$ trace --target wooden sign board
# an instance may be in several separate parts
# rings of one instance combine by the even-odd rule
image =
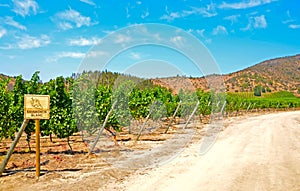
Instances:
[[[27,119],[49,119],[50,117],[50,96],[48,95],[36,95],[28,94],[24,96],[24,118]]]

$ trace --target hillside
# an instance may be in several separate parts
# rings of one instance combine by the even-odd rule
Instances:
[[[299,55],[280,58],[273,59],[262,62],[246,69],[225,75],[223,75],[225,86],[227,91],[232,92],[252,92],[255,86],[261,86],[267,91],[275,92],[278,91],[288,91],[300,95],[300,53]],[[153,83],[164,86],[170,88],[175,92],[178,92],[180,88],[187,89],[191,90],[199,88],[207,90],[208,88],[206,81],[204,77],[198,78],[183,78],[174,77],[170,78],[166,78],[152,79]]]
[[[7,88],[10,90],[12,90],[15,83],[15,77],[10,77],[6,75],[0,73],[0,80],[4,80],[8,78],[12,78],[11,79],[8,84]]]
[[[237,91],[241,92],[246,91],[252,91],[254,86],[260,85],[272,91],[281,91],[283,90],[292,92],[297,93],[300,87],[300,55],[295,56],[286,57],[274,59],[265,61],[256,65],[240,71],[233,73],[224,76],[225,83],[228,91]]]
[[[9,77],[10,76],[5,75],[0,73],[0,79],[5,79]]]

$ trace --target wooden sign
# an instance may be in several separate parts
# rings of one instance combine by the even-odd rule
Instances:
[[[48,95],[36,95],[28,94],[24,96],[24,118],[27,119],[49,119],[50,117],[50,96]]]

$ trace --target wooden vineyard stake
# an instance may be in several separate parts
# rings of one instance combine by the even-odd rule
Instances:
[[[243,105],[243,106],[244,109],[246,105],[247,105],[246,101]],[[245,111],[243,108],[244,113]]]
[[[28,119],[24,119],[24,120],[17,134],[17,135],[14,140],[10,147],[10,148],[7,154],[6,155],[6,156],[0,167],[0,177],[4,171],[7,164],[14,150],[14,149],[18,142],[21,136],[29,121]]]
[[[180,99],[180,102],[179,102],[177,107],[169,123],[165,132],[166,133],[167,133],[176,115],[181,105],[182,101]]]
[[[252,113],[255,108],[256,103],[254,103],[252,108],[251,111]]]
[[[250,103],[246,111],[246,114],[250,108],[251,104],[252,103]]]
[[[279,102],[276,107],[276,111],[277,111],[279,107]]]
[[[199,101],[197,101],[197,103],[193,111],[189,117],[186,123],[183,128],[184,130],[186,128],[189,123],[191,119],[195,113],[199,105]]]
[[[136,139],[136,141],[138,141],[141,135],[142,131],[143,131],[146,124],[149,118],[152,113],[153,109],[153,107],[151,107],[149,113],[146,118],[145,121],[141,127]]]
[[[115,106],[116,106],[117,102],[118,101],[115,101],[112,106],[105,119],[104,124],[103,122],[102,126],[98,132],[98,134],[95,140],[90,149],[88,154],[91,154],[93,151],[100,138],[101,135],[109,119],[109,118],[113,111]]]
[[[241,102],[240,106],[237,108],[236,112],[236,116],[238,116],[239,112],[242,107],[243,103]]]
[[[224,103],[221,109],[221,115],[223,115],[223,111],[225,110],[226,102],[225,100]]]
[[[209,100],[207,107],[208,106],[209,107],[211,103]]]
[[[216,107],[219,107],[220,101],[218,101]]]
[[[291,104],[290,102],[287,108],[288,111],[289,109]]]

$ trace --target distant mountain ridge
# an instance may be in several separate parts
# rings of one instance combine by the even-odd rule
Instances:
[[[253,92],[255,86],[261,86],[267,91],[273,92],[282,91],[288,91],[300,96],[300,53],[298,55],[272,59],[264,61],[260,63],[242,70],[228,74],[222,75],[225,85],[226,91],[231,92]],[[153,83],[172,89],[174,92],[178,92],[178,89],[190,87],[189,89],[195,89],[200,88],[206,90],[210,89],[209,88],[206,81],[204,77],[198,78],[188,78],[188,81],[184,80],[173,77],[169,78],[164,78],[152,79]],[[178,82],[181,81],[181,84]]]
[[[237,91],[241,92],[246,91],[253,91],[254,87],[259,85],[268,89],[272,91],[287,91],[292,92],[296,94],[299,93],[300,87],[300,53],[298,55],[280,58],[273,59],[262,62],[253,66],[240,71],[229,74],[224,76],[227,91]]]

